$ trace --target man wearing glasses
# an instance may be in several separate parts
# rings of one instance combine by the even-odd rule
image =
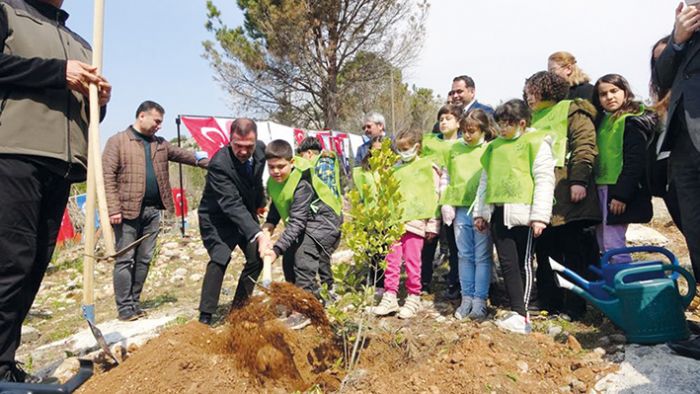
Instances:
[[[358,147],[355,159],[355,166],[359,166],[362,161],[368,153],[371,143],[372,138],[385,135],[385,120],[384,116],[375,112],[371,112],[365,118],[363,124],[363,131],[366,137],[366,141],[359,147]]]

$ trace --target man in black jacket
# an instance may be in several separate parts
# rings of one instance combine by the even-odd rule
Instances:
[[[695,278],[700,281],[700,200],[698,196],[700,192],[700,10],[697,5],[687,6],[681,4],[676,10],[676,20],[669,44],[657,60],[653,75],[660,89],[671,89],[671,95],[667,117],[668,121],[668,135],[661,150],[671,150],[670,161],[670,170],[671,182],[675,185],[679,203],[682,228],[682,232],[686,239]],[[691,340],[667,344],[675,351],[683,355],[700,359],[700,337]]]
[[[700,31],[700,9],[696,6],[681,6],[676,11],[676,20],[670,43],[657,60],[654,75],[658,86],[663,89],[672,89],[668,113],[668,137],[665,143],[671,150],[670,163],[672,181],[676,186],[680,208],[682,231],[686,239],[695,278],[700,280],[700,200],[698,196],[700,192]]]
[[[63,0],[1,0],[0,5],[0,42],[2,49],[0,56],[0,146],[0,218],[0,381],[23,382],[30,379],[15,362],[15,353],[20,343],[22,323],[30,309],[52,256],[71,183],[85,181],[87,164],[88,88],[90,83],[98,84],[99,104],[103,106],[109,101],[111,90],[109,83],[91,65],[91,49],[83,39],[64,25],[69,14],[60,9]]]
[[[246,118],[238,118],[231,124],[230,144],[217,152],[209,163],[205,187],[198,212],[201,237],[210,257],[203,282],[199,309],[200,313],[199,321],[205,324],[211,324],[213,314],[216,310],[225,272],[233,250],[237,246],[243,251],[246,261],[239,279],[232,306],[241,306],[253,292],[254,286],[262,269],[261,253],[270,248],[270,238],[261,231],[257,216],[259,210],[265,206],[265,202],[262,178],[265,162],[264,143],[257,140],[257,127],[254,121]]]

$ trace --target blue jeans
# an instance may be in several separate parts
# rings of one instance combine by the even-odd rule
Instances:
[[[488,296],[492,266],[492,260],[493,246],[489,230],[482,233],[476,230],[473,225],[473,219],[471,214],[467,212],[467,207],[456,207],[456,215],[454,223],[454,229],[459,261],[459,278],[461,287],[462,295],[486,300]]]

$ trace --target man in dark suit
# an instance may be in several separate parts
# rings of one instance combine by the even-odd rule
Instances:
[[[465,74],[454,78],[452,84],[450,92],[448,93],[452,100],[452,104],[462,106],[465,114],[474,109],[483,109],[487,114],[492,115],[494,111],[493,108],[487,105],[479,103],[476,99],[475,95],[475,84],[473,79]]]
[[[671,150],[670,167],[672,181],[676,186],[680,208],[682,231],[686,239],[695,278],[700,280],[700,200],[698,196],[700,192],[700,31],[700,10],[697,5],[686,6],[680,5],[676,11],[676,20],[670,43],[657,60],[654,73],[658,86],[663,89],[672,89],[668,113],[668,137],[664,143]]]
[[[232,306],[241,306],[251,294],[262,269],[261,253],[271,247],[269,236],[261,231],[257,215],[258,209],[263,208],[265,204],[262,176],[265,165],[264,143],[257,140],[257,127],[254,121],[246,118],[238,118],[231,124],[230,144],[217,152],[210,161],[204,191],[198,212],[201,236],[210,258],[203,281],[199,310],[200,314],[199,321],[205,324],[211,324],[213,314],[216,310],[225,272],[233,251],[237,245],[244,253],[246,262],[239,279]]]

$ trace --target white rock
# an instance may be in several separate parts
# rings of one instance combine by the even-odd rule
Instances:
[[[180,245],[176,242],[168,242],[164,244],[163,243],[161,250],[169,249],[171,250],[178,249]]]
[[[438,316],[435,320],[437,321],[435,322],[442,323],[444,322],[448,319],[444,316]]]
[[[21,338],[23,343],[26,343],[36,341],[41,335],[40,331],[37,329],[33,327],[29,326],[24,326],[24,324],[21,328]]]
[[[520,371],[524,374],[528,373],[529,367],[527,363],[528,362],[523,361],[518,361],[516,364]]]
[[[562,329],[560,326],[553,325],[549,327],[548,331],[548,335],[552,337],[556,337],[557,335],[561,334],[563,330]]]
[[[173,275],[170,279],[170,283],[175,284],[183,284],[185,281],[185,277],[180,275]]]
[[[52,376],[58,379],[62,384],[74,376],[78,371],[80,367],[79,361],[77,357],[70,357],[63,361],[56,369],[52,374]]]
[[[638,224],[630,224],[627,231],[626,237],[629,246],[653,245],[651,246],[664,246],[669,243],[669,239],[665,236],[652,228]]]
[[[177,255],[178,252],[174,250],[168,249],[161,249],[160,253],[160,257],[164,257],[169,258]]]
[[[187,275],[187,269],[182,267],[175,270],[173,275],[176,276],[183,276]]]
[[[207,251],[205,248],[201,247],[199,248],[198,248],[193,251],[193,255],[196,256],[202,256],[207,255]]]
[[[179,256],[179,260],[183,262],[186,262],[191,260],[191,258],[190,257],[186,255],[181,255],[183,256]]]
[[[197,282],[201,280],[202,278],[202,274],[196,273],[191,275],[190,274],[189,280],[193,282]]]

